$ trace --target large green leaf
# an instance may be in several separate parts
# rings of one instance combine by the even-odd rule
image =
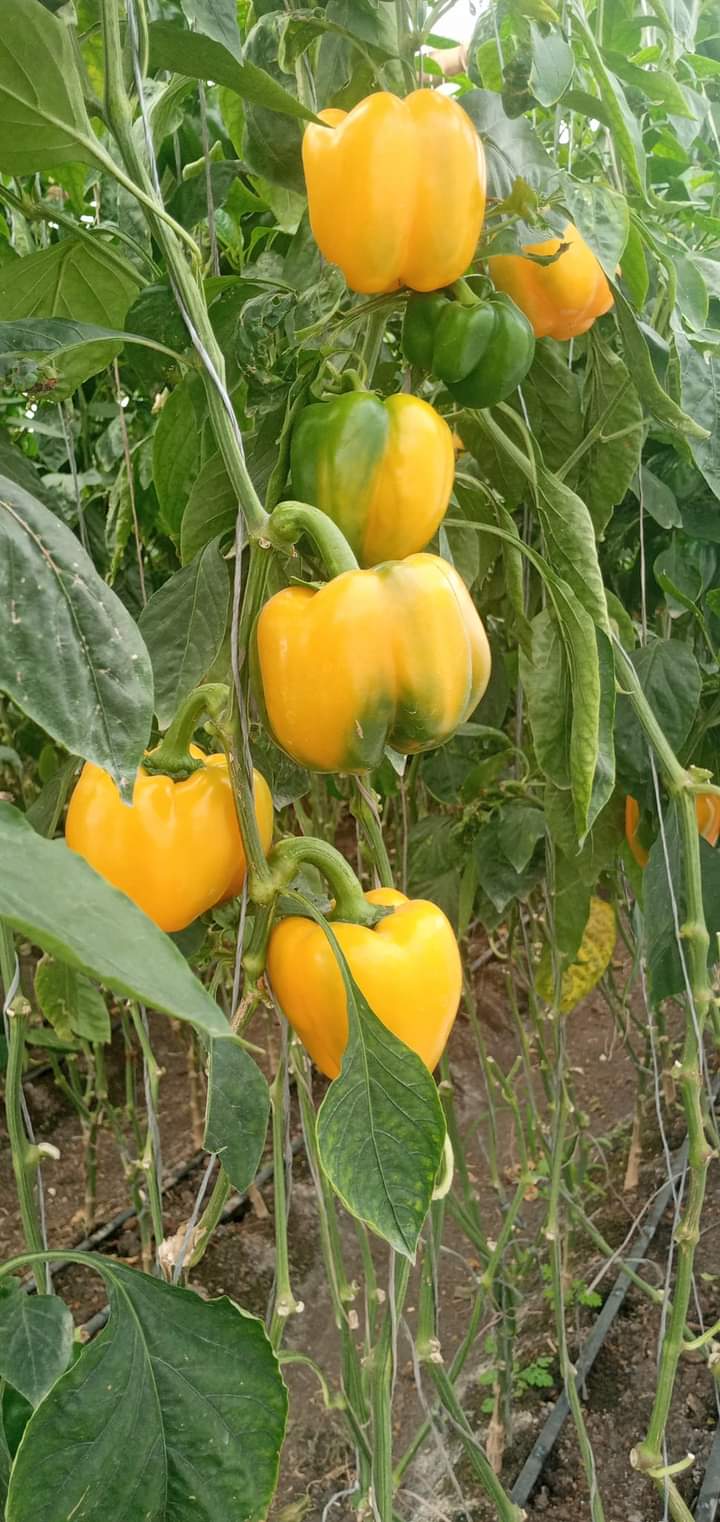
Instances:
[[[132,267],[105,249],[100,239],[93,246],[87,240],[70,236],[35,253],[0,267],[0,314],[6,323],[32,318],[66,319],[74,323],[85,323],[115,330],[122,328],[127,310],[141,282]],[[65,394],[72,391],[83,381],[106,366],[119,351],[124,340],[98,339],[56,358],[55,367],[62,379]]]
[[[267,1081],[255,1062],[236,1038],[211,1041],[208,1071],[208,1094],[203,1145],[208,1152],[218,1152],[224,1170],[234,1187],[242,1194],[247,1190],[255,1177],[265,1144],[270,1104]]]
[[[720,497],[720,361],[718,357],[697,352],[683,334],[677,333],[676,344],[680,361],[683,404],[692,417],[708,431],[705,439],[691,439],[690,444],[696,464],[716,497]]]
[[[314,113],[260,68],[250,62],[241,63],[220,42],[196,32],[184,31],[171,22],[157,21],[149,27],[151,67],[168,70],[195,78],[211,80],[234,91],[244,99],[278,113],[315,121]]]
[[[270,182],[296,193],[304,193],[305,186],[301,155],[303,127],[299,121],[287,118],[280,120],[261,105],[248,103],[245,109],[245,131],[243,152],[250,168]],[[247,36],[244,54],[246,61],[264,69],[271,75],[280,75],[278,52],[287,23],[285,12],[279,11],[260,17]],[[295,93],[297,86],[294,66],[290,63],[284,76],[291,91]]]
[[[537,758],[545,776],[559,788],[571,788],[578,840],[582,841],[604,799],[606,784],[595,783],[598,768],[603,695],[597,640],[598,631],[588,613],[569,587],[553,578],[549,583],[554,607],[544,610],[532,620],[532,644],[529,652],[521,652],[520,666]],[[605,740],[602,750],[603,774],[610,761]]]
[[[78,351],[90,350],[90,354],[84,356],[99,370],[108,342],[116,353],[123,344],[141,345],[153,349],[164,348],[151,339],[132,333],[67,319],[49,318],[33,318],[0,323],[0,374],[11,372],[25,360],[32,359],[41,375],[53,375],[58,362],[70,354],[82,358]]]
[[[149,651],[153,667],[156,715],[161,729],[167,728],[182,701],[208,672],[220,649],[226,627],[230,598],[230,583],[226,565],[219,551],[218,540],[214,540],[201,551],[193,562],[169,578],[150,599],[140,618],[140,629]]]
[[[648,343],[629,304],[616,286],[615,291],[615,310],[618,320],[626,366],[641,399],[650,413],[660,424],[693,440],[707,439],[708,431],[673,400],[660,384],[654,371]]]
[[[232,530],[236,522],[238,507],[237,495],[232,486],[222,457],[219,452],[208,458],[194,481],[189,494],[181,525],[180,538],[182,558],[184,565],[193,560],[209,541],[218,537],[226,537]]]
[[[501,199],[510,194],[515,179],[521,177],[537,190],[545,189],[557,175],[557,171],[551,159],[527,120],[521,117],[511,119],[506,115],[501,97],[493,91],[476,89],[466,92],[459,97],[459,102],[472,119],[483,141],[487,157],[489,190],[494,197]]]
[[[629,653],[645,695],[669,743],[676,751],[680,749],[688,735],[699,704],[702,684],[700,669],[690,646],[679,640],[656,640],[643,648]],[[648,744],[628,697],[621,692],[617,699],[616,722],[616,746],[618,766],[622,779],[628,790],[641,787],[649,777]]]
[[[0,33],[0,170],[10,175],[24,175],[70,162],[93,162],[92,131],[86,111],[67,24],[55,17],[37,0],[3,0]]]
[[[239,60],[241,52],[241,42],[237,17],[237,0],[181,0],[183,10],[186,18],[196,32],[219,43]]]
[[[583,436],[583,423],[579,379],[568,362],[568,346],[546,339],[537,342],[532,366],[522,385],[522,395],[534,435],[541,443],[544,462],[551,471],[561,468],[580,443]]]
[[[587,507],[581,498],[545,467],[538,458],[536,472],[537,489],[536,504],[545,537],[545,554],[552,568],[572,590],[580,603],[600,627],[607,627],[607,610],[592,521]]]
[[[36,833],[21,813],[5,803],[0,804],[0,859],[4,865],[0,880],[0,917],[41,948],[102,982],[117,993],[139,999],[153,1008],[190,1022],[210,1035],[227,1036],[228,1028],[222,1011],[191,972],[183,956],[170,939],[127,898],[98,875],[62,841],[48,841]]]
[[[541,105],[548,107],[555,104],[565,92],[571,82],[574,70],[573,52],[559,30],[542,31],[532,20],[529,24],[532,59],[529,87],[536,99]]]
[[[0,623],[0,686],[48,735],[71,751],[107,769],[127,795],[149,737],[152,714],[152,676],[149,657],[137,627],[118,597],[101,579],[76,537],[59,519],[16,484],[0,476],[0,604],[8,613]]]
[[[601,537],[615,506],[622,501],[636,473],[640,460],[644,435],[643,410],[636,390],[624,363],[609,347],[598,340],[592,344],[583,386],[583,418],[585,435],[600,425],[600,430],[580,461],[577,483],[579,493],[589,509],[596,532]]]
[[[168,397],[160,414],[153,441],[153,478],[161,510],[163,527],[174,538],[179,538],[181,523],[192,486],[199,473],[202,461],[201,444],[201,429],[207,413],[206,393],[200,376],[192,373]]]
[[[323,1169],[345,1206],[400,1252],[413,1258],[430,1202],[442,1154],[445,1131],[443,1113],[434,1079],[420,1058],[400,1042],[375,1015],[344,964],[349,1021],[349,1035],[340,1075],[331,1085],[318,1112],[318,1142]]]
[[[229,1522],[258,1522],[265,1517],[276,1483],[279,1454],[286,1422],[287,1396],[275,1355],[261,1323],[225,1297],[208,1302],[191,1292],[98,1257],[73,1254],[73,1259],[98,1270],[109,1287],[110,1323],[54,1386],[28,1423],[15,1461],[8,1497],[7,1522],[59,1522],[59,1516],[87,1522]]]

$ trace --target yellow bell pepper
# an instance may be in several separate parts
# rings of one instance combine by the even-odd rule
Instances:
[[[402,753],[420,752],[441,745],[473,711],[488,685],[491,663],[489,645],[481,619],[460,576],[444,559],[428,554],[418,554],[368,570],[347,570],[317,590],[307,586],[291,586],[275,594],[263,607],[256,625],[253,658],[258,698],[276,743],[300,764],[319,771],[360,772],[380,764],[386,743]]]
[[[205,755],[197,746],[190,746],[190,756],[202,764],[183,780],[138,769],[131,805],[125,805],[111,776],[93,763],[85,764],[69,804],[65,830],[66,843],[103,877],[134,901],[163,931],[179,931],[200,914],[240,892],[246,875],[246,862],[225,755]],[[255,808],[263,850],[268,851],[272,840],[273,810],[271,793],[265,779],[255,771]]]
[[[412,93],[403,100],[383,91],[369,96],[347,113],[333,108],[318,113],[326,126],[309,124],[303,137],[303,161],[313,235],[326,258],[341,268],[351,289],[364,293],[388,292],[405,285],[423,292],[451,284],[465,272],[473,258],[484,220],[486,177],[484,151],[471,119],[456,101],[427,88]]]
[[[587,331],[598,317],[609,311],[613,304],[612,291],[597,258],[574,226],[568,222],[561,238],[554,238],[526,246],[528,254],[553,255],[564,242],[570,245],[552,264],[542,266],[521,255],[495,255],[488,260],[489,273],[496,287],[511,297],[529,319],[537,338],[549,337],[559,340],[568,340]]]
[[[409,899],[395,889],[375,889],[364,896],[372,904],[393,906],[394,912],[378,922],[373,929],[350,923],[333,923],[332,928],[354,978],[374,1013],[388,1029],[420,1056],[430,1070],[437,1066],[456,1016],[462,989],[462,971],[458,947],[451,925],[440,908],[429,901]],[[342,976],[327,936],[319,925],[305,917],[288,917],[275,926],[269,939],[267,969],[275,997],[317,1067],[330,1079],[338,1075],[348,1035],[347,1003]]]

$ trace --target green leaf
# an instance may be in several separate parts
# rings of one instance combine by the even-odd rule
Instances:
[[[184,31],[171,22],[156,21],[149,28],[151,68],[167,70],[198,79],[211,80],[234,91],[244,99],[274,112],[305,120],[317,120],[314,113],[260,68],[250,62],[239,63],[230,51],[220,43],[196,32]]]
[[[81,82],[76,68],[68,24],[54,17],[36,0],[3,0],[0,40],[0,171],[12,175],[26,175],[69,162],[93,163],[91,126],[84,105]]]
[[[594,793],[598,757],[603,691],[599,664],[596,626],[569,587],[556,580],[550,583],[554,608],[541,611],[531,622],[532,640],[530,651],[520,651],[520,674],[525,690],[537,759],[546,777],[558,787],[572,789],[578,840],[583,840],[598,805]]]
[[[241,55],[241,42],[237,17],[237,0],[181,0],[182,8],[188,22],[194,26],[194,31],[219,43],[239,60]]]
[[[218,1153],[223,1168],[234,1188],[241,1194],[245,1193],[255,1178],[265,1145],[270,1103],[268,1086],[265,1077],[237,1038],[211,1041],[208,1071],[208,1092],[203,1145],[206,1151]]]
[[[180,535],[181,555],[184,564],[192,561],[210,540],[226,538],[234,529],[238,510],[237,493],[233,490],[221,454],[215,453],[206,460],[192,485],[182,519]]]
[[[672,261],[677,281],[676,290],[676,303],[678,311],[690,327],[696,330],[703,329],[707,321],[709,300],[708,289],[698,266],[692,258],[678,255],[673,250]]]
[[[559,31],[552,29],[544,33],[537,24],[529,21],[532,60],[529,87],[536,100],[544,107],[552,106],[560,99],[571,82],[574,70],[574,63],[572,51],[565,39]]]
[[[193,562],[170,577],[151,597],[140,617],[139,626],[149,652],[153,667],[156,713],[160,730],[166,729],[183,701],[208,672],[220,649],[224,636],[230,604],[230,583],[226,564],[219,551],[219,542],[216,538],[202,550]]]
[[[614,145],[636,189],[644,196],[646,177],[646,162],[641,130],[629,106],[621,83],[607,68],[592,31],[578,8],[573,9],[573,19],[580,33],[599,92],[601,100],[608,114]]]
[[[608,277],[614,280],[627,243],[630,226],[629,212],[626,200],[623,196],[603,185],[574,180],[567,176],[564,181],[564,198],[572,220],[598,259]]]
[[[702,685],[700,669],[690,646],[678,640],[658,640],[643,648],[629,652],[644,693],[669,743],[676,752],[680,750],[688,735],[699,704]],[[620,693],[617,699],[615,734],[618,768],[627,791],[639,790],[650,776],[648,745],[628,697]]]
[[[106,329],[117,330],[123,327],[126,312],[140,284],[140,278],[130,265],[107,251],[99,239],[93,247],[85,240],[70,236],[55,244],[0,268],[0,312],[5,322],[33,318],[68,319],[74,323],[95,324]],[[63,394],[68,394],[86,379],[106,366],[119,351],[124,339],[115,341],[102,339],[68,352],[56,368],[62,381]]]
[[[720,498],[720,358],[698,353],[684,336],[678,332],[675,340],[680,363],[683,405],[698,423],[705,428],[707,437],[700,439],[690,438],[690,447],[696,464],[715,496]]]
[[[99,577],[88,555],[69,528],[21,488],[0,476],[0,603],[10,615],[0,623],[0,687],[53,738],[70,751],[108,770],[127,795],[149,737],[152,712],[152,678],[149,658],[138,629],[121,602]]]
[[[510,860],[506,851],[507,833],[503,827],[502,814],[497,814],[480,828],[473,845],[473,852],[477,869],[477,879],[483,892],[491,902],[498,913],[502,914],[513,900],[525,898],[543,874],[544,860],[537,860],[533,865],[529,857],[522,869],[517,869]],[[540,814],[541,826],[540,834],[544,833],[544,823]],[[537,837],[530,851],[532,856]]]
[[[584,437],[579,378],[568,364],[568,346],[546,339],[536,342],[534,359],[530,371],[522,383],[522,393],[533,434],[541,442],[544,462],[553,471],[562,467]]]
[[[301,155],[303,128],[300,122],[287,118],[280,120],[263,105],[249,103],[245,109],[245,133],[242,154],[251,169],[266,180],[297,194],[303,194],[305,189]],[[278,57],[288,18],[281,10],[260,17],[249,33],[245,45],[244,55],[247,63],[263,68],[270,78],[283,75],[293,96],[297,89],[295,70],[291,64],[289,72],[282,70]]]
[[[226,1036],[229,1028],[219,1007],[193,975],[177,947],[131,901],[97,875],[81,857],[60,841],[43,840],[19,812],[4,802],[0,806],[0,858],[4,864],[0,880],[0,916],[44,950],[97,979],[117,993],[140,1000],[155,1009],[191,1023],[210,1035]]]
[[[511,119],[506,115],[500,95],[488,90],[470,90],[459,96],[459,103],[472,119],[483,141],[487,157],[489,194],[498,199],[503,199],[510,194],[515,179],[521,177],[536,190],[545,189],[557,175],[554,164],[528,122],[521,117]]]
[[[622,259],[622,279],[628,290],[634,306],[639,310],[643,308],[647,297],[649,286],[649,272],[642,238],[636,226],[631,222],[629,227],[627,240]]]
[[[82,358],[77,352],[90,349],[90,362],[100,370],[103,355],[98,345],[102,345],[103,353],[107,342],[111,343],[116,353],[126,343],[153,347],[152,341],[133,333],[101,327],[96,324],[76,322],[70,319],[22,319],[14,322],[0,322],[0,374],[7,373],[24,358],[32,358],[49,366],[52,375],[52,365],[65,356],[72,355]]]
[[[339,1077],[331,1083],[317,1115],[317,1134],[322,1168],[346,1208],[406,1257],[413,1258],[430,1203],[444,1145],[445,1122],[435,1082],[422,1060],[394,1036],[375,1015],[341,959],[347,997],[349,1034]]]
[[[545,819],[542,811],[531,804],[519,800],[504,805],[499,816],[499,842],[508,860],[519,874],[523,872],[531,859],[538,841],[545,837]]]
[[[208,1302],[191,1292],[97,1257],[74,1254],[73,1259],[99,1271],[109,1288],[110,1322],[100,1335],[85,1347],[76,1363],[62,1376],[28,1423],[12,1472],[6,1522],[58,1522],[59,1513],[91,1522],[193,1522],[229,1522],[255,1522],[265,1516],[276,1484],[279,1454],[285,1428],[287,1396],[274,1353],[260,1321],[245,1314],[226,1297]]]
[[[615,505],[622,501],[636,473],[640,460],[645,432],[642,405],[623,360],[598,338],[593,337],[583,383],[583,419],[585,435],[601,423],[601,430],[580,461],[577,487],[590,512],[597,535],[602,537]]]
[[[38,966],[35,976],[35,993],[43,1014],[62,1039],[70,1040],[73,1034],[90,1042],[108,1043],[111,1038],[110,1018],[103,997],[93,983],[71,966],[60,961],[43,961]]]
[[[165,401],[153,439],[153,479],[160,505],[163,527],[175,539],[179,538],[182,520],[193,484],[199,474],[202,462],[200,433],[207,413],[206,392],[200,375],[193,374],[186,377]]]
[[[447,804],[469,801],[478,795],[477,777],[484,774],[484,764],[488,758],[485,741],[494,747],[494,758],[498,763],[498,772],[505,770],[508,762],[508,752],[511,748],[510,741],[501,731],[481,725],[472,725],[473,735],[456,735],[445,744],[422,757],[421,768],[422,779],[430,794],[439,802]]]
[[[682,526],[683,519],[675,495],[669,486],[652,472],[649,467],[642,465],[636,490],[636,494],[641,490],[643,507],[660,526],[666,529]]]
[[[56,1381],[66,1370],[72,1353],[74,1329],[72,1316],[63,1302],[55,1295],[29,1295],[14,1281],[12,1290],[0,1296],[0,1374],[35,1407],[39,1405]]]
[[[538,461],[536,471],[537,487],[536,504],[545,537],[545,554],[554,571],[567,583],[580,603],[600,627],[607,627],[607,610],[592,520],[585,502]]]
[[[664,107],[668,114],[692,119],[695,115],[682,88],[670,73],[656,68],[647,69],[633,63],[616,52],[606,51],[604,55],[607,62],[617,76],[626,83],[641,91],[653,103]]]
[[[14,482],[49,507],[54,507],[53,493],[45,487],[37,466],[22,450],[11,443],[9,439],[0,435],[0,475]]]
[[[625,362],[640,397],[650,413],[660,424],[693,440],[706,440],[709,431],[698,423],[671,398],[658,381],[653,366],[647,341],[629,304],[615,285],[615,310],[620,330]]]
[[[26,817],[36,832],[47,838],[52,838],[56,830],[80,763],[75,756],[65,759],[45,784],[36,798],[27,810]]]

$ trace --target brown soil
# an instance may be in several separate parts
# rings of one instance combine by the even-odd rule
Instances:
[[[636,1090],[636,1074],[601,997],[590,997],[566,1024],[578,1108],[586,1113],[595,1143],[589,1208],[605,1236],[618,1247],[646,1200],[665,1179],[652,1115],[647,1118],[639,1189],[629,1194],[622,1190]],[[588,1379],[584,1405],[607,1522],[657,1522],[663,1515],[662,1498],[630,1467],[630,1448],[643,1436],[654,1388],[660,1312],[632,1289]],[[341,1412],[325,1411],[316,1378],[306,1367],[286,1367],[290,1396],[290,1425],[271,1522],[319,1521],[334,1495],[327,1522],[350,1522],[355,1512],[338,1494],[353,1485],[353,1457]],[[338,1390],[337,1341],[324,1284],[312,1183],[303,1153],[295,1158],[289,1227],[292,1285],[305,1310],[289,1322],[284,1346],[309,1351]],[[191,1281],[203,1294],[228,1293],[249,1310],[264,1316],[273,1282],[272,1186],[259,1201],[219,1229]],[[83,1152],[79,1121],[49,1077],[29,1081],[26,1091],[36,1132],[60,1149],[61,1161],[44,1166],[50,1245],[69,1246],[83,1237]],[[439,1434],[457,1478],[453,1487],[437,1446],[428,1443],[409,1472],[397,1503],[398,1515],[414,1522],[490,1522],[494,1517],[451,1431]],[[487,1163],[487,1103],[470,1024],[461,1017],[450,1040],[450,1070],[471,1173],[487,1237],[496,1235],[501,1218]],[[668,1455],[674,1462],[692,1451],[695,1461],[678,1482],[691,1506],[697,1495],[717,1419],[714,1385],[703,1362],[682,1363],[668,1429]],[[188,1034],[176,1024],[158,1017],[152,1023],[153,1043],[163,1070],[159,1116],[164,1166],[169,1172],[195,1152],[188,1102]],[[589,1498],[572,1423],[568,1421],[528,1506],[528,1517],[557,1522],[590,1522]],[[442,1267],[441,1337],[443,1358],[449,1362],[465,1328],[477,1264],[468,1241],[449,1223]],[[487,1051],[507,1073],[518,1052],[517,1035],[508,1023],[503,968],[493,962],[478,975],[478,1004]],[[559,1391],[531,1391],[515,1404],[502,1478],[512,1485]],[[716,1173],[713,1165],[698,1261],[698,1288],[706,1324],[720,1316],[720,1281],[716,1277],[720,1236]],[[524,1308],[518,1351],[522,1365],[556,1352],[551,1309],[540,1284]],[[395,1407],[397,1452],[401,1453],[422,1418],[408,1343],[401,1330]],[[98,1220],[106,1221],[128,1204],[126,1184],[112,1137],[102,1134],[98,1151]],[[22,1248],[7,1139],[0,1131],[0,1255],[6,1258]],[[81,1324],[104,1303],[99,1278],[73,1267],[62,1271],[57,1285]],[[485,1441],[488,1418],[481,1408],[489,1390],[476,1379],[488,1361],[480,1334],[461,1396],[475,1434]],[[165,1197],[165,1231],[174,1233],[189,1215],[200,1177],[197,1170]],[[643,1269],[651,1283],[662,1284],[673,1218],[667,1213]],[[141,1262],[137,1222],[131,1220],[105,1249],[132,1264]],[[497,1150],[505,1186],[511,1192],[516,1164],[512,1131],[501,1121]],[[602,1262],[580,1238],[574,1244],[574,1273],[587,1284]],[[593,1321],[593,1311],[569,1312],[573,1356]],[[360,1272],[353,1223],[341,1217],[343,1243],[350,1274]],[[109,1067],[111,1090],[121,1103],[124,1079],[119,1043],[115,1041]],[[531,1201],[518,1229],[532,1239],[536,1223]],[[387,1259],[379,1244],[375,1254],[380,1283],[387,1282]],[[411,1324],[417,1287],[413,1279],[407,1305]],[[601,1294],[609,1291],[616,1273],[612,1269],[602,1281]],[[679,1119],[672,1142],[683,1135]]]

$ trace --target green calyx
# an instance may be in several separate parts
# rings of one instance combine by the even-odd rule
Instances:
[[[493,406],[507,398],[525,377],[533,361],[535,341],[531,324],[511,299],[502,293],[494,293],[486,300],[471,299],[462,290],[460,299],[454,300],[442,293],[412,296],[407,304],[402,339],[404,354],[410,362],[444,382],[453,397],[464,405],[477,409]]]
[[[227,712],[229,701],[229,688],[224,684],[209,683],[196,688],[188,697],[181,706],[158,747],[144,758],[142,765],[145,772],[151,775],[161,774],[170,776],[175,781],[184,780],[205,764],[200,759],[192,756],[190,750],[193,734],[204,714],[218,723]]]

